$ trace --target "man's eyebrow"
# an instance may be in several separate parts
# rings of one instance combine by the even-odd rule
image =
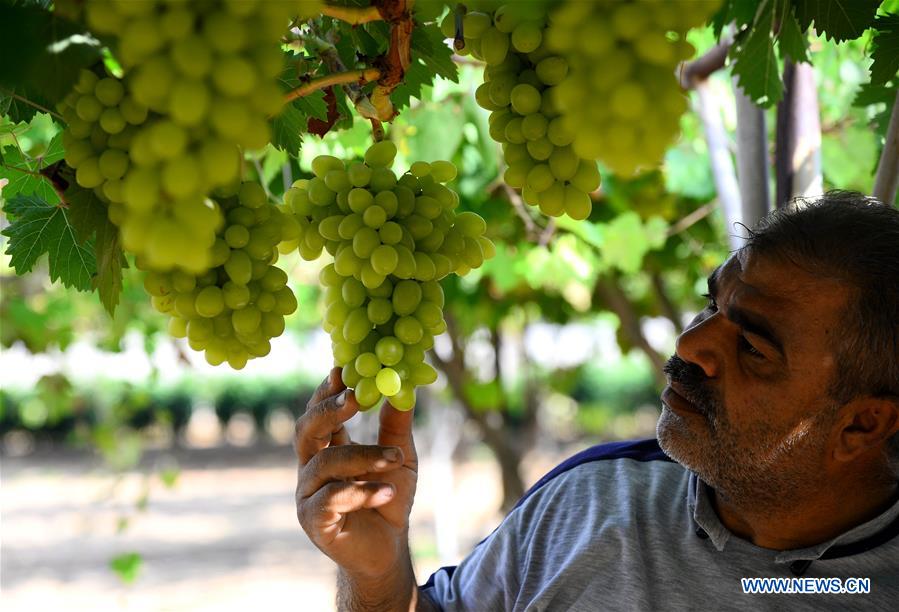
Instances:
[[[780,354],[785,356],[783,344],[779,336],[764,317],[758,314],[732,305],[727,310],[726,318],[740,326],[745,330],[764,339],[777,349]],[[708,293],[713,299],[717,297],[718,283],[723,264],[712,272],[708,279]]]

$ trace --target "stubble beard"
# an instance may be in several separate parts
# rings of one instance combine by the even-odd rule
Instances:
[[[703,413],[686,418],[663,405],[656,432],[660,447],[670,457],[692,471],[735,506],[754,508],[762,504],[769,509],[791,507],[811,489],[820,487],[821,472],[819,468],[824,455],[827,436],[827,410],[818,411],[817,417],[806,418],[785,431],[759,420],[748,428],[735,428],[722,404],[706,385],[690,378],[683,365],[671,362],[666,366],[666,373],[692,393],[690,399]]]

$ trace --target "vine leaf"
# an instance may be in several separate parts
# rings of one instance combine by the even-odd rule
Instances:
[[[69,207],[69,220],[75,233],[76,241],[86,246],[92,245],[94,255],[96,262],[96,274],[92,280],[92,287],[98,291],[100,300],[109,314],[113,317],[122,289],[122,269],[127,266],[122,249],[118,229],[109,221],[106,206],[92,190],[84,189],[73,182],[64,194]]]
[[[871,56],[874,61],[871,67],[871,83],[877,85],[885,84],[896,76],[899,71],[899,14],[886,14],[878,17],[875,22],[876,33],[872,41],[873,52]]]
[[[774,2],[765,2],[759,9],[754,24],[750,29],[740,33],[731,50],[730,55],[733,61],[732,73],[737,77],[739,85],[755,104],[764,107],[772,106],[782,98],[783,92],[782,82],[780,77],[772,32],[774,12]]]
[[[69,92],[79,76],[80,69],[91,65],[100,59],[101,46],[98,41],[85,32],[83,26],[62,17],[58,11],[51,12],[43,9],[40,3],[29,5],[12,5],[0,2],[0,57],[5,58],[0,64],[0,108],[10,115],[13,121],[29,121],[37,111],[35,107],[26,103],[23,99],[50,110]],[[20,96],[16,100],[10,94]]]
[[[838,43],[848,40],[859,38],[866,29],[874,24],[875,16],[882,0],[793,0],[795,11],[800,27],[805,30],[814,22],[815,30],[827,39]]]
[[[711,17],[710,21],[716,38],[720,37],[725,26],[733,22],[737,28],[739,30],[746,26],[751,25],[755,17],[758,6],[758,0],[724,0],[719,10]]]
[[[51,281],[61,281],[64,286],[74,288],[80,291],[90,291],[92,278],[96,272],[96,261],[92,245],[80,244],[65,208],[50,204],[41,198],[33,196],[17,196],[11,199],[3,209],[7,214],[15,217],[11,224],[0,233],[10,239],[6,253],[11,256],[10,264],[19,276],[30,272],[37,261],[43,254],[47,254]]]
[[[292,103],[283,108],[281,113],[271,121],[272,135],[271,144],[275,147],[294,157],[298,156],[302,143],[302,134],[306,128],[306,117]]]
[[[777,10],[780,21],[780,27],[777,34],[778,50],[782,59],[790,58],[793,62],[809,62],[808,53],[808,42],[805,31],[798,22],[788,0],[779,0],[780,5]]]
[[[64,153],[61,134],[56,135],[42,154],[33,158],[24,154],[17,148],[9,148],[3,152],[3,157],[0,161],[0,178],[5,178],[10,182],[3,188],[3,196],[7,199],[18,194],[39,196],[51,204],[58,204],[59,198],[47,176],[40,175],[40,171],[63,158]]]

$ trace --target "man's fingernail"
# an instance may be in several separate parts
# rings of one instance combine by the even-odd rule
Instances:
[[[338,407],[339,407],[343,406],[346,402],[346,398],[348,391],[349,390],[344,390],[344,391],[340,393],[337,397],[335,402]]]
[[[387,459],[387,460],[391,462],[395,462],[398,460],[399,456],[397,449],[387,449],[383,451],[383,457]]]

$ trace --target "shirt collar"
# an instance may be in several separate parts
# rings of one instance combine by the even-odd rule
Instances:
[[[805,548],[776,552],[774,560],[778,563],[791,563],[798,560],[816,560],[826,553],[830,548],[838,545],[843,546],[867,539],[884,529],[899,519],[899,499],[892,506],[878,516],[847,531],[827,541]],[[711,499],[711,487],[700,479],[696,474],[691,472],[688,489],[688,505],[694,522],[707,536],[718,551],[723,551],[728,541],[732,538],[739,539],[722,524],[713,507]]]

